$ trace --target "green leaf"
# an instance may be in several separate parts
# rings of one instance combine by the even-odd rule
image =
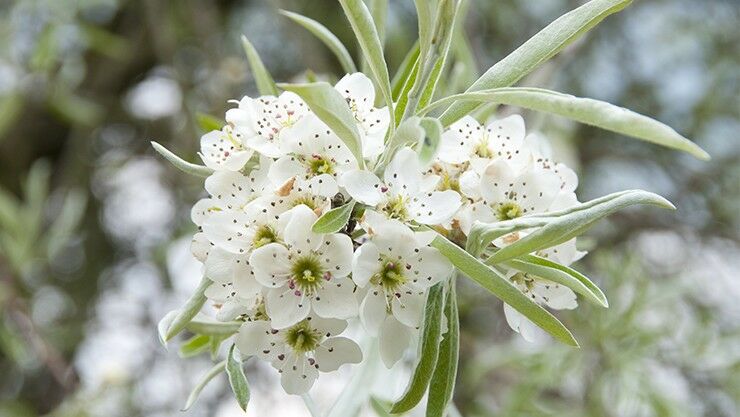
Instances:
[[[221,130],[225,123],[223,120],[205,113],[200,113],[196,113],[196,121],[200,130],[205,133],[215,130]]]
[[[226,373],[227,373],[230,385],[240,407],[244,411],[246,411],[250,396],[250,392],[245,374],[242,365],[242,361],[240,355],[235,349],[236,345],[232,345],[229,351],[226,367]]]
[[[273,79],[269,72],[264,65],[258,53],[246,36],[242,35],[241,40],[259,92],[262,95],[268,95],[277,96],[279,92]]]
[[[364,160],[362,154],[362,143],[354,116],[346,101],[339,92],[326,82],[316,82],[318,83],[295,84],[279,84],[280,88],[293,92],[300,96],[314,113],[344,142],[355,157],[360,167],[364,167]]]
[[[185,405],[181,411],[186,411],[192,407],[192,406],[197,400],[201,392],[210,381],[224,371],[226,367],[226,359],[213,366],[201,379],[191,392],[186,401]]]
[[[392,406],[390,412],[396,414],[408,411],[417,405],[424,395],[429,385],[436,365],[439,352],[442,320],[442,314],[445,302],[444,292],[445,288],[443,283],[438,283],[431,288],[427,297],[424,320],[420,335],[419,358],[410,381],[403,395]]]
[[[423,139],[417,145],[416,151],[423,166],[425,166],[429,164],[437,154],[438,149],[440,142],[443,129],[438,119],[434,118],[422,118],[420,121],[420,125],[424,131]]]
[[[394,113],[394,118],[396,125],[400,125],[404,120],[405,109],[407,108],[409,100],[409,93],[415,84],[415,80],[417,79],[420,63],[421,62],[417,59],[414,63],[408,76],[402,85],[398,94],[398,97]],[[410,116],[405,119],[408,120]]]
[[[599,220],[621,209],[638,204],[653,205],[664,208],[676,209],[673,205],[662,197],[652,193],[640,190],[634,190],[613,194],[613,198],[606,199],[599,203],[595,204],[591,202],[581,204],[567,210],[563,216],[560,212],[551,213],[551,217],[546,217],[543,226],[511,244],[500,249],[489,258],[487,262],[492,265],[565,242],[583,233]],[[489,237],[483,240],[488,242]]]
[[[174,310],[167,313],[159,322],[157,326],[159,341],[166,349],[167,345],[167,341],[165,340],[165,336],[167,331],[170,327],[175,318],[179,314],[179,310]]]
[[[386,144],[386,148],[376,167],[376,172],[381,173],[385,166],[390,162],[397,151],[406,146],[412,146],[423,141],[425,136],[425,131],[421,124],[421,118],[415,116],[405,120],[399,125],[394,134]]]
[[[312,231],[315,233],[325,234],[338,232],[340,230],[346,225],[349,220],[356,201],[350,201],[350,202],[339,207],[329,210],[316,220],[312,227]]]
[[[459,270],[526,317],[531,321],[560,341],[570,346],[578,346],[577,342],[567,328],[549,312],[525,295],[507,279],[494,269],[486,265],[439,234],[430,245],[436,248]]]
[[[438,360],[432,377],[427,400],[426,417],[445,417],[447,408],[453,396],[458,364],[459,354],[459,319],[456,295],[453,278],[450,288],[445,309],[445,314],[447,318],[448,330],[441,343]]]
[[[166,342],[170,340],[186,328],[188,324],[196,315],[199,312],[206,301],[205,291],[212,283],[208,278],[203,277],[198,287],[185,304],[178,312],[167,329],[165,333],[164,341]]]
[[[239,321],[234,321],[224,322],[215,320],[202,314],[197,314],[186,326],[187,330],[197,334],[210,335],[210,336],[227,337],[237,333],[243,322]]]
[[[564,48],[584,34],[608,16],[621,10],[628,6],[632,0],[593,0],[562,16],[540,31],[514,51],[493,66],[466,90],[473,91],[511,86],[558,53]],[[456,103],[444,112],[440,119],[444,126],[448,126],[465,115],[478,106],[473,103]]]
[[[414,69],[420,53],[420,48],[418,40],[409,51],[404,58],[395,74],[391,83],[392,87],[392,96],[395,102],[397,101],[405,84],[411,79],[415,78]]]
[[[151,143],[155,150],[174,166],[181,171],[191,175],[204,178],[207,177],[213,173],[213,169],[201,165],[195,164],[185,161],[157,142],[152,141]]]
[[[656,144],[686,152],[702,160],[710,159],[709,155],[697,145],[681,135],[670,127],[658,121],[627,109],[598,100],[583,98],[543,89],[531,88],[500,88],[450,96],[436,102],[425,110],[455,102],[490,102],[516,106],[549,113],[568,118],[586,124],[632,137]]]
[[[211,337],[206,335],[195,335],[188,340],[180,346],[178,354],[182,358],[187,358],[195,356],[208,350],[210,346]]]
[[[278,12],[289,18],[309,31],[326,45],[334,54],[338,59],[340,64],[345,72],[349,74],[357,72],[355,64],[350,54],[346,48],[336,36],[324,26],[320,23],[314,20],[296,13],[284,10]]]
[[[358,40],[361,49],[377,85],[379,88],[390,115],[391,123],[388,130],[392,133],[395,127],[393,109],[393,102],[392,98],[388,71],[383,52],[382,44],[378,35],[376,27],[371,14],[362,0],[339,0],[342,7]]]
[[[525,255],[525,256],[505,262],[506,266],[565,286],[577,293],[582,295],[591,303],[604,307],[608,307],[608,302],[602,291],[589,279],[575,270],[544,258],[533,255]]]

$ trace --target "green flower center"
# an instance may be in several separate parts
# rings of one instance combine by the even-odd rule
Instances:
[[[312,210],[314,211],[317,209],[317,205],[313,197],[309,195],[304,195],[299,197],[294,200],[292,206],[295,207],[300,205],[304,205],[308,207]]]
[[[297,292],[309,295],[315,293],[321,286],[325,275],[322,267],[317,257],[313,255],[307,255],[297,259],[293,264],[291,270],[291,275],[292,279],[291,288],[295,287]]]
[[[402,220],[408,220],[408,213],[405,202],[403,196],[399,195],[387,201],[381,210],[390,218]]]
[[[394,293],[406,282],[406,278],[403,273],[403,264],[400,262],[389,260],[384,260],[381,269],[371,277],[370,281],[373,285],[382,287],[386,293]]]
[[[493,156],[493,152],[491,152],[488,146],[488,134],[486,133],[480,142],[475,146],[474,153],[478,156],[484,158],[489,158]]]
[[[287,330],[285,338],[286,344],[290,346],[295,352],[304,353],[314,351],[319,346],[321,339],[321,333],[317,330],[311,327],[308,320],[304,320],[291,327]]]
[[[460,187],[459,180],[451,176],[449,172],[445,171],[441,175],[441,180],[437,188],[440,191],[452,190],[460,193]]]
[[[507,220],[511,220],[522,216],[523,212],[520,206],[513,202],[508,202],[500,205],[496,210],[496,215],[499,220],[503,221]]]
[[[255,234],[253,241],[253,246],[255,249],[270,243],[278,242],[278,238],[276,233],[273,228],[267,225],[260,226]]]
[[[334,163],[329,159],[319,155],[314,155],[307,161],[308,163],[309,170],[313,175],[330,174],[334,174]]]

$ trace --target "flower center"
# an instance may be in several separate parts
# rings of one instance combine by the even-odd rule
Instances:
[[[523,212],[520,206],[514,202],[510,201],[499,206],[496,211],[497,218],[502,221],[515,219],[523,215]]]
[[[381,210],[390,218],[402,220],[406,220],[408,217],[408,213],[405,202],[403,196],[399,195],[388,200],[382,208]]]
[[[460,193],[460,186],[458,178],[454,178],[449,172],[445,171],[441,173],[441,180],[437,188],[440,191],[452,190]]]
[[[370,282],[375,285],[383,288],[386,293],[394,293],[407,281],[403,273],[403,264],[399,262],[390,260],[384,260],[381,269],[371,277]]]
[[[309,170],[312,174],[316,175],[327,174],[334,174],[334,166],[333,162],[329,159],[319,155],[315,154],[307,161]]]
[[[255,249],[270,243],[278,242],[278,238],[276,233],[273,228],[267,225],[260,226],[255,234],[253,241],[253,246]]]
[[[312,294],[322,286],[322,279],[330,279],[331,277],[328,273],[324,273],[322,266],[318,259],[312,255],[308,255],[298,258],[293,264],[291,270],[291,289],[296,288],[296,295],[308,294]]]
[[[286,333],[285,342],[289,346],[295,351],[299,353],[305,353],[313,351],[319,346],[321,339],[321,333],[317,330],[311,327],[308,320],[304,320],[289,328]]]
[[[482,158],[489,158],[493,156],[493,152],[491,152],[488,146],[488,134],[486,133],[479,143],[476,146],[474,150],[474,154]]]
[[[310,208],[311,210],[316,211],[317,207],[318,207],[312,196],[308,195],[302,195],[294,200],[292,206],[295,207],[300,205],[304,205]]]

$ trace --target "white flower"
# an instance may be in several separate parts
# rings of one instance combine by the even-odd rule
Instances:
[[[215,130],[207,133],[201,137],[201,151],[199,154],[206,166],[212,169],[217,170],[239,171],[253,155],[254,151],[244,145],[239,137],[240,134],[234,131],[232,127],[227,125],[221,130]]]
[[[358,363],[362,361],[362,353],[358,345],[349,338],[336,336],[344,331],[347,325],[346,320],[326,319],[311,313],[299,322],[287,328],[275,328],[270,321],[263,320],[249,321],[243,324],[236,339],[236,344],[242,354],[253,356],[270,362],[281,374],[281,384],[287,393],[299,395],[307,392],[314,384],[320,372],[332,372],[344,364]]]
[[[246,259],[225,251],[217,247],[210,251],[206,263],[206,274],[213,282],[204,293],[207,298],[215,303],[218,309],[216,318],[223,321],[232,320],[255,309],[259,301],[262,290],[262,286],[255,280],[254,275]]]
[[[460,214],[460,222],[462,230],[467,234],[475,221],[490,222],[509,220],[525,215],[545,212],[550,208],[561,189],[561,180],[554,171],[532,166],[523,171],[518,170],[512,166],[504,159],[495,159],[485,169],[479,181],[468,179],[478,174],[472,173],[460,183],[467,182],[478,185],[479,189],[480,200],[463,208],[465,212]],[[476,192],[468,189],[467,194]],[[467,190],[470,186],[460,187]]]
[[[367,331],[372,335],[379,334],[380,350],[382,359],[389,368],[398,361],[408,345],[410,333],[420,325],[428,288],[449,277],[453,270],[451,263],[435,249],[428,246],[430,236],[425,233],[415,233],[398,220],[373,221],[369,229],[373,236],[358,248],[354,255],[352,267],[352,278],[358,286],[367,289],[360,308],[360,318]]]
[[[373,159],[381,154],[384,149],[384,141],[390,120],[390,116],[386,108],[374,108],[375,91],[371,80],[362,73],[346,74],[336,85],[335,89],[346,99],[358,125],[362,138],[363,156],[368,159]]]
[[[292,178],[296,178],[298,182],[297,186],[305,189],[314,194],[326,197],[333,197],[339,191],[336,179],[344,172],[357,167],[357,163],[353,155],[342,141],[315,115],[309,114],[304,117],[291,128],[291,133],[286,136],[283,143],[283,149],[287,154],[278,159],[271,167],[269,175],[271,180],[276,186],[280,186]]]
[[[572,290],[559,284],[533,277],[523,273],[516,273],[510,279],[524,294],[539,304],[547,306],[554,309],[573,309],[577,307],[576,296]],[[536,336],[541,330],[527,318],[507,304],[504,304],[504,311],[507,322],[512,329],[521,334],[525,340],[532,342]]]
[[[476,171],[484,167],[490,160],[500,158],[507,160],[512,165],[519,167],[526,165],[529,159],[529,153],[524,149],[525,127],[523,119],[518,115],[513,115],[503,119],[494,121],[484,127],[470,116],[466,116],[454,123],[442,134],[438,156],[441,161],[454,164],[460,164],[469,163]]]
[[[239,103],[238,108],[231,109],[226,112],[226,121],[234,126],[235,135],[242,143],[264,155],[275,158],[282,156],[281,138],[286,127],[290,127],[301,119],[308,111],[308,107],[298,95],[290,92],[282,92],[279,97],[265,96],[255,99],[245,96]]]
[[[385,170],[383,183],[373,172],[361,170],[352,170],[344,174],[341,179],[341,184],[356,201],[373,207],[390,218],[398,219],[403,222],[414,221],[419,223],[432,225],[439,224],[451,218],[462,203],[459,194],[453,190],[439,191],[432,191],[436,183],[424,180],[418,157],[414,151],[406,147],[398,151]]]
[[[312,308],[320,317],[345,319],[356,315],[358,306],[354,294],[355,284],[347,277],[351,271],[353,245],[349,236],[339,233],[323,235],[312,232],[312,226],[318,216],[306,205],[299,205],[280,216],[280,222],[284,243],[271,243],[254,250],[249,261],[259,282],[269,288],[266,297],[266,309],[274,327],[283,328],[290,326],[304,319]]]

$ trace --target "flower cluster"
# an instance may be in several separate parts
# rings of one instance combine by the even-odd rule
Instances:
[[[375,93],[372,82],[361,73],[346,75],[335,86],[351,110],[360,134],[363,161],[358,161],[345,143],[295,93],[241,99],[226,115],[227,126],[202,136],[200,157],[213,172],[204,183],[209,196],[194,204],[191,217],[200,230],[193,238],[192,252],[204,264],[204,274],[213,282],[205,293],[220,320],[243,322],[235,343],[242,354],[262,358],[279,371],[285,392],[301,395],[311,387],[320,372],[332,372],[345,363],[360,363],[363,352],[354,341],[341,335],[351,319],[358,318],[367,334],[378,339],[381,358],[389,368],[402,357],[422,323],[425,301],[429,288],[450,278],[454,269],[450,262],[430,245],[437,232],[464,239],[475,221],[496,222],[536,213],[562,209],[577,203],[574,192],[577,180],[572,170],[550,159],[543,140],[531,135],[526,138],[523,119],[516,115],[482,125],[471,117],[462,118],[443,133],[437,157],[429,166],[421,166],[416,150],[405,146],[386,156],[385,140],[390,121],[387,109],[374,107]],[[512,283],[537,302],[559,310],[576,307],[575,293],[561,285],[512,270],[506,274]],[[325,212],[353,201],[351,219],[336,233],[315,233],[313,225]],[[570,241],[537,254],[567,265],[584,255]],[[511,327],[529,339],[534,325],[506,305],[505,313]],[[524,231],[499,238],[494,244],[498,248],[517,240]]]

